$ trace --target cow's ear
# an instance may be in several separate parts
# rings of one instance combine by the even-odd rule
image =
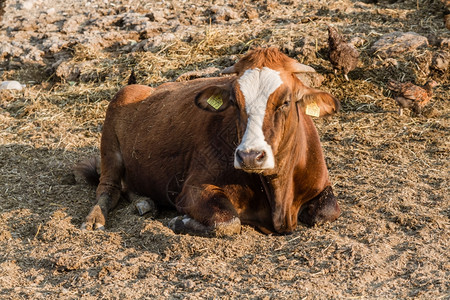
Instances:
[[[195,104],[200,108],[207,111],[214,112],[219,112],[223,111],[229,107],[231,103],[231,88],[226,85],[221,86],[211,86],[206,88],[197,94],[195,100]]]
[[[316,117],[320,117],[330,115],[335,113],[339,111],[340,107],[340,103],[335,97],[328,93],[323,91],[311,88],[304,86],[298,96],[298,103],[300,108],[308,115]]]

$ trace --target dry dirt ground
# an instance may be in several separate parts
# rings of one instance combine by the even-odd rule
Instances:
[[[449,70],[433,68],[432,55],[449,52],[449,32],[443,24],[444,8],[440,1],[419,0],[399,1],[296,1],[235,1],[120,1],[37,0],[33,1],[6,1],[0,36],[0,80],[17,80],[28,86],[22,91],[1,91],[0,100],[0,299],[126,299],[147,298],[266,299],[395,298],[450,299],[449,180]],[[131,68],[135,69],[140,83],[154,85],[174,80],[182,73],[213,67],[220,69],[230,65],[250,47],[274,45],[301,61],[310,64],[326,77],[322,87],[342,101],[342,112],[328,119],[316,119],[331,177],[343,211],[337,222],[312,229],[300,224],[293,234],[285,236],[265,235],[245,225],[240,235],[228,238],[207,238],[175,234],[166,227],[174,212],[139,217],[132,203],[123,202],[112,213],[105,232],[86,232],[79,229],[95,198],[95,190],[74,178],[70,169],[75,163],[98,152],[102,124],[108,100],[126,82]],[[423,83],[431,78],[439,83],[432,101],[420,117],[407,111],[400,117],[385,84],[389,78]],[[335,76],[327,59],[327,24],[332,24],[349,37],[356,37],[362,61],[347,83],[341,75]],[[370,49],[381,35],[394,31],[412,31],[428,38],[429,46],[383,59]]]

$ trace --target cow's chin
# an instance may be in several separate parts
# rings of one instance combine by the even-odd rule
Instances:
[[[237,168],[240,169],[245,172],[248,173],[263,174],[265,170],[266,171],[268,170],[266,169],[257,169],[241,168]]]
[[[251,168],[240,166],[235,164],[235,169],[238,169],[243,171],[247,173],[259,174],[264,175],[270,175],[274,173],[275,172],[275,168]]]

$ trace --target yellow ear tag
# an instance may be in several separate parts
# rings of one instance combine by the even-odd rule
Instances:
[[[305,113],[308,115],[316,117],[319,117],[320,115],[320,109],[316,102],[311,102],[313,103],[309,103],[306,107]]]
[[[223,101],[220,95],[212,95],[207,101],[207,103],[213,107],[213,108],[217,110],[223,105]]]

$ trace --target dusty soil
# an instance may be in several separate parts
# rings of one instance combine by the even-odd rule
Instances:
[[[19,80],[28,86],[22,91],[1,91],[0,103],[0,299],[33,299],[234,298],[269,299],[389,298],[450,299],[449,183],[449,70],[435,65],[433,58],[437,52],[448,56],[450,35],[443,22],[444,9],[441,1],[328,1],[234,1],[142,1],[66,1],[7,1],[0,34],[0,80]],[[139,217],[133,203],[123,202],[112,213],[105,232],[86,232],[79,229],[95,197],[94,189],[74,178],[71,171],[73,165],[84,158],[97,154],[102,124],[108,100],[126,82],[131,68],[135,69],[140,82],[152,86],[175,79],[185,72],[214,67],[220,69],[230,65],[250,48],[259,45],[276,45],[291,56],[316,68],[326,78],[321,87],[341,99],[343,110],[334,117],[316,120],[332,180],[343,212],[336,222],[312,229],[300,224],[293,234],[285,236],[265,235],[245,225],[240,235],[228,238],[207,238],[175,234],[165,226],[176,213],[167,212]],[[432,101],[420,117],[407,111],[401,118],[386,86],[388,78],[413,81],[422,84],[429,78],[439,83]],[[356,38],[362,61],[357,69],[349,74],[350,81],[334,75],[326,56],[327,24],[332,24],[350,38]],[[370,48],[382,35],[394,31],[412,31],[428,38],[429,46],[388,58],[382,58]]]

